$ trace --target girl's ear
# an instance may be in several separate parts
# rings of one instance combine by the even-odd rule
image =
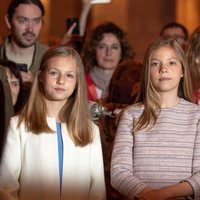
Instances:
[[[184,77],[183,68],[182,71],[180,75],[180,77]]]
[[[180,76],[180,77],[184,77],[184,69],[182,65],[182,70]]]

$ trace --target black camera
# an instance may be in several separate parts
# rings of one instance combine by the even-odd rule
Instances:
[[[72,33],[73,34],[79,34],[79,19],[77,18],[67,18],[66,22],[67,30],[71,27],[73,23],[76,23],[76,25]]]
[[[16,63],[16,65],[19,71],[27,72],[28,71],[28,67],[27,64],[22,64]]]

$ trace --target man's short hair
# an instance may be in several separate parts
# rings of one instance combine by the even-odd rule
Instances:
[[[42,14],[43,17],[45,13],[45,11],[44,7],[41,1],[39,0],[12,0],[8,7],[7,12],[7,16],[8,14],[9,21],[11,21],[13,16],[15,12],[15,9],[21,4],[33,4],[37,6],[41,10]]]
[[[184,40],[185,39],[187,41],[189,37],[188,31],[185,26],[179,23],[175,22],[172,22],[167,24],[161,29],[160,36],[162,36],[165,30],[169,28],[180,28],[183,32],[185,36]]]

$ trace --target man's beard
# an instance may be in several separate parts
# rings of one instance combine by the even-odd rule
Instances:
[[[34,45],[35,45],[35,43],[37,39],[36,35],[35,34],[30,32],[25,32],[27,33],[23,33],[20,37],[18,37],[14,35],[13,34],[13,38],[16,44],[21,48],[28,48]],[[25,41],[27,40],[25,38],[23,41],[23,37],[24,39],[28,34],[32,36],[34,39],[34,41],[33,39],[30,43]]]

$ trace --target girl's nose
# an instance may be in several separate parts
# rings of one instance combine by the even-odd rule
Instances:
[[[57,83],[61,85],[63,85],[65,82],[65,76],[64,75],[60,75],[58,78],[58,79]]]
[[[160,67],[160,73],[162,74],[167,72],[167,68],[163,63]]]

